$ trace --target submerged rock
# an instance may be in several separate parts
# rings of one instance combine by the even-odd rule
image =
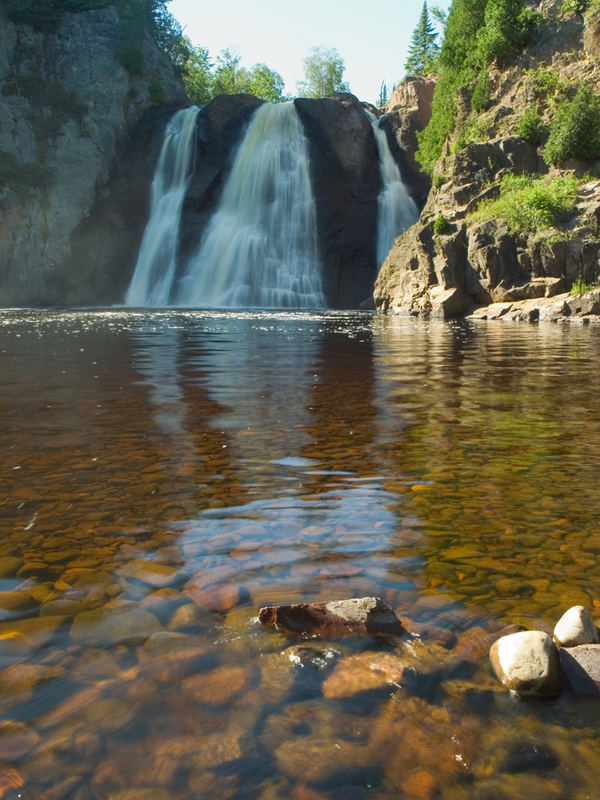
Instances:
[[[490,659],[495,673],[502,684],[508,689],[516,692],[520,695],[552,696],[558,694],[561,688],[562,680],[557,648],[549,635],[541,631],[524,631],[501,637],[490,648]]]
[[[564,647],[572,647],[580,645],[593,644],[598,642],[598,632],[595,624],[588,610],[584,607],[580,605],[576,605],[566,611],[555,626],[553,634],[556,642]]]
[[[300,635],[315,636],[336,636],[348,634],[394,634],[399,635],[405,633],[405,629],[393,610],[378,597],[363,597],[323,603],[303,604],[264,607],[259,610],[258,618],[261,623],[271,626],[280,631]]]

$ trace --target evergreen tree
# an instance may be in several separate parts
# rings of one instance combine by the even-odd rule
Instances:
[[[381,83],[379,96],[377,104],[380,108],[387,106],[388,98],[387,86],[385,80]]]
[[[430,19],[427,2],[424,2],[418,25],[413,32],[405,67],[406,75],[425,75],[433,72],[439,53],[439,47],[436,41],[438,35]]]

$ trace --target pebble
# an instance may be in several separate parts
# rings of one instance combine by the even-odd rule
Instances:
[[[70,631],[72,640],[79,644],[95,647],[107,647],[122,643],[134,643],[143,641],[156,632],[162,630],[162,626],[155,616],[148,611],[134,606],[108,607],[104,606],[93,610],[82,612],[74,618]]]

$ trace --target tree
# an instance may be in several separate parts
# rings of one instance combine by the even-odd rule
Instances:
[[[315,98],[325,97],[338,92],[349,92],[349,85],[342,80],[345,69],[344,61],[335,48],[328,49],[316,46],[303,61],[305,81],[297,83],[298,92],[301,96]]]
[[[284,80],[280,74],[272,70],[265,63],[259,63],[254,65],[250,71],[249,78],[249,85],[250,93],[268,102],[281,102],[283,99]]]
[[[211,85],[212,81],[212,64],[208,49],[200,46],[194,48],[187,37],[183,37],[183,43],[186,49],[182,48],[182,56],[177,65],[182,75],[187,95],[196,105],[204,105],[209,102],[212,97]]]
[[[419,21],[412,35],[408,56],[405,65],[405,70],[408,75],[424,75],[429,74],[434,70],[439,55],[440,49],[436,41],[438,35],[430,19],[427,2],[424,2]]]
[[[377,104],[380,108],[387,106],[388,98],[387,86],[385,80],[381,83],[379,96]]]
[[[249,73],[245,68],[241,67],[241,56],[235,52],[225,49],[217,57],[217,64],[212,76],[211,83],[211,92],[213,96],[221,94],[250,93],[249,85],[250,79]]]

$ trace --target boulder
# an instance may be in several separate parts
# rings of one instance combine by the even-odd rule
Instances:
[[[600,644],[586,644],[573,647],[559,649],[560,663],[567,686],[575,693],[600,696]]]
[[[311,178],[316,207],[318,246],[323,266],[323,289],[329,306],[335,308],[357,308],[364,299],[371,295],[377,272],[376,248],[378,199],[381,188],[378,151],[371,124],[360,102],[352,94],[337,94],[331,97],[316,99],[297,98],[294,102],[309,143]]]
[[[560,692],[562,680],[557,648],[549,635],[541,631],[523,631],[501,637],[490,648],[490,658],[495,674],[503,685],[508,689],[524,696],[553,696]]]
[[[598,643],[598,632],[595,624],[588,610],[584,607],[580,605],[576,605],[567,610],[562,616],[555,626],[553,634],[554,638],[558,645],[565,647],[572,647],[580,645],[593,644]]]
[[[259,611],[258,618],[261,623],[290,634],[317,637],[327,637],[354,634],[394,634],[399,635],[405,633],[405,629],[393,610],[378,597],[363,597],[322,603],[288,605],[263,607]]]

